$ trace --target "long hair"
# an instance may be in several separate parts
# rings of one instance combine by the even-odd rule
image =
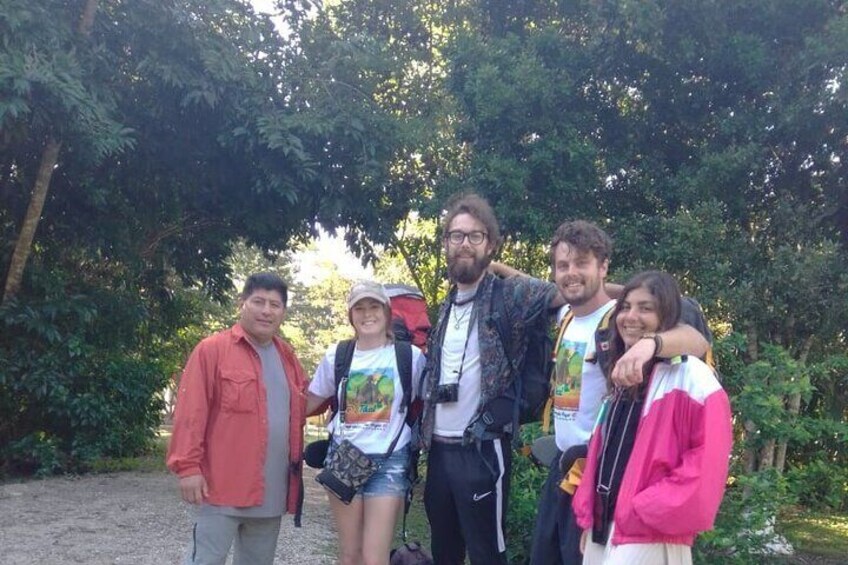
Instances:
[[[681,294],[676,280],[669,274],[658,271],[645,271],[634,276],[626,284],[612,314],[610,321],[610,352],[607,365],[603,369],[609,386],[611,387],[611,372],[616,363],[625,352],[625,345],[618,331],[616,321],[623,307],[624,302],[632,291],[639,288],[645,288],[656,301],[656,311],[659,321],[659,326],[656,331],[660,332],[668,330],[678,325],[681,315]]]

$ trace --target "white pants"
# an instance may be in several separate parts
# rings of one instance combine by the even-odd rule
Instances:
[[[586,549],[582,560],[583,565],[692,565],[691,549],[688,545],[658,543],[654,544],[632,544],[612,545],[613,530],[612,529],[606,546],[591,542],[591,534],[586,545]]]

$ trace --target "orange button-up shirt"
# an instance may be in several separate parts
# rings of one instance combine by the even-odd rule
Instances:
[[[264,493],[264,469],[268,432],[267,399],[260,358],[249,342],[242,327],[237,324],[231,328],[213,335],[201,341],[190,356],[180,381],[172,435],[167,457],[167,467],[181,477],[202,474],[206,480],[209,494],[205,500],[208,504],[242,507],[262,505]],[[303,449],[307,383],[304,372],[291,346],[278,337],[274,337],[274,343],[281,357],[290,391],[289,482],[286,510],[298,517],[302,494],[301,462]]]

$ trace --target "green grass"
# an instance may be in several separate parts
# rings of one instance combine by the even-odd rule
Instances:
[[[778,522],[778,529],[793,545],[797,551],[806,554],[831,558],[840,558],[845,559],[848,554],[848,515],[823,512],[813,512],[795,508],[785,510],[780,516]]]
[[[407,539],[409,542],[418,541],[429,553],[430,547],[430,531],[424,507],[423,498],[424,483],[423,478],[415,488],[413,499],[407,519]],[[393,547],[397,547],[403,544],[402,533],[402,516],[399,518]]]

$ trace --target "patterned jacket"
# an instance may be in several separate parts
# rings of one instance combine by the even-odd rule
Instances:
[[[472,315],[478,325],[481,372],[481,395],[476,412],[469,422],[473,424],[490,401],[500,395],[511,386],[515,377],[515,371],[510,366],[510,358],[516,368],[521,366],[527,347],[525,328],[536,321],[540,315],[549,315],[551,300],[559,293],[554,284],[529,277],[514,277],[502,280],[504,309],[493,308],[492,301],[494,275],[487,273],[481,281],[476,294]],[[441,305],[437,323],[428,341],[428,351],[423,388],[424,405],[420,434],[422,448],[428,449],[435,425],[435,403],[430,401],[439,382],[440,377],[441,357],[440,352],[451,303],[456,293],[455,287],[450,290],[448,299]],[[511,341],[513,348],[508,358],[498,334],[496,318],[502,310],[510,318],[505,326],[512,329]]]

